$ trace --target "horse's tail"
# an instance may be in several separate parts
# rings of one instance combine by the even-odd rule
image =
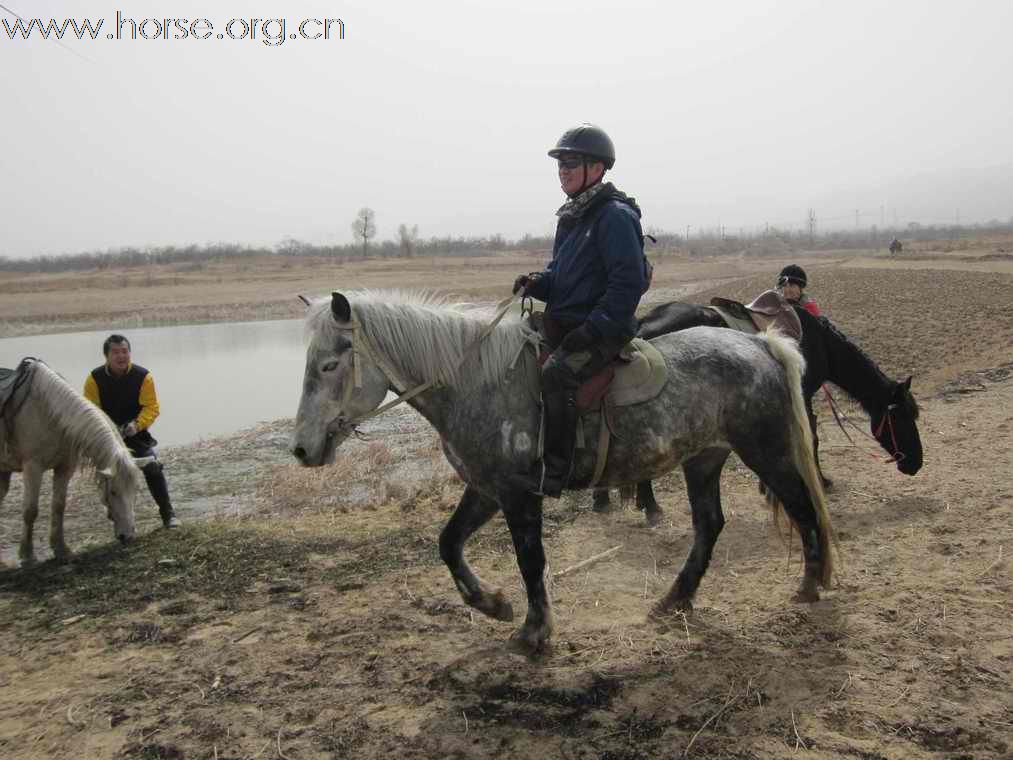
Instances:
[[[785,369],[792,410],[792,414],[789,423],[793,464],[805,483],[816,515],[821,545],[825,548],[822,566],[821,586],[829,588],[833,575],[834,565],[834,542],[831,518],[814,454],[811,432],[802,393],[801,380],[804,368],[804,360],[794,341],[775,330],[764,333],[771,354]],[[767,502],[776,515],[786,515],[785,509],[769,486],[766,490]],[[795,523],[789,519],[789,525]]]

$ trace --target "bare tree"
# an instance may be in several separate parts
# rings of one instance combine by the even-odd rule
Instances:
[[[375,218],[376,218],[375,211],[368,207],[363,207],[357,213],[355,220],[352,224],[352,229],[355,237],[362,240],[363,259],[367,256],[368,243],[370,239],[374,237],[376,233]]]
[[[405,224],[401,224],[398,228],[401,255],[404,257],[413,257],[415,252],[416,245],[418,238],[418,226],[414,225],[410,228]]]

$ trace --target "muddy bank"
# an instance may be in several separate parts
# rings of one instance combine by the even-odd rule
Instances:
[[[205,439],[191,445],[159,448],[174,505],[180,519],[188,523],[216,519],[240,520],[260,516],[312,501],[323,508],[351,509],[376,499],[407,498],[420,489],[454,479],[438,448],[438,436],[414,410],[402,405],[361,425],[360,436],[349,439],[342,447],[334,467],[312,470],[300,467],[289,451],[293,419],[282,419],[259,424],[232,435]],[[65,520],[66,530],[71,546],[85,548],[108,541],[111,530],[93,485],[85,474],[77,474],[71,484]],[[20,475],[14,474],[10,491],[0,511],[0,561],[14,564],[21,533],[20,508],[23,494]],[[51,558],[46,536],[51,479],[47,476],[42,489],[40,515],[36,523],[36,553],[40,560]],[[157,508],[142,484],[136,510],[139,533],[159,529]]]

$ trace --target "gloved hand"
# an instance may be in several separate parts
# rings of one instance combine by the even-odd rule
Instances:
[[[568,353],[573,353],[585,350],[591,346],[597,341],[599,337],[596,329],[586,321],[583,324],[568,333],[564,338],[560,347]]]
[[[526,289],[536,283],[541,275],[537,272],[521,275],[516,278],[513,285],[512,293],[515,294],[522,289]]]
[[[121,426],[120,431],[123,438],[126,439],[136,435],[139,431],[136,421],[132,421]]]

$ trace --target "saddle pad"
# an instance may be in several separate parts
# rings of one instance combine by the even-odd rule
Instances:
[[[748,312],[746,312],[746,318],[741,318],[733,313],[732,310],[725,308],[724,305],[716,305],[712,303],[711,305],[703,308],[708,308],[718,313],[728,326],[729,328],[750,334],[754,334],[758,332],[757,328],[752,319],[748,317]]]
[[[661,353],[648,341],[636,337],[623,352],[625,358],[630,360],[616,365],[616,372],[607,397],[610,406],[626,406],[646,402],[656,397],[661,391],[667,380],[667,367]]]

